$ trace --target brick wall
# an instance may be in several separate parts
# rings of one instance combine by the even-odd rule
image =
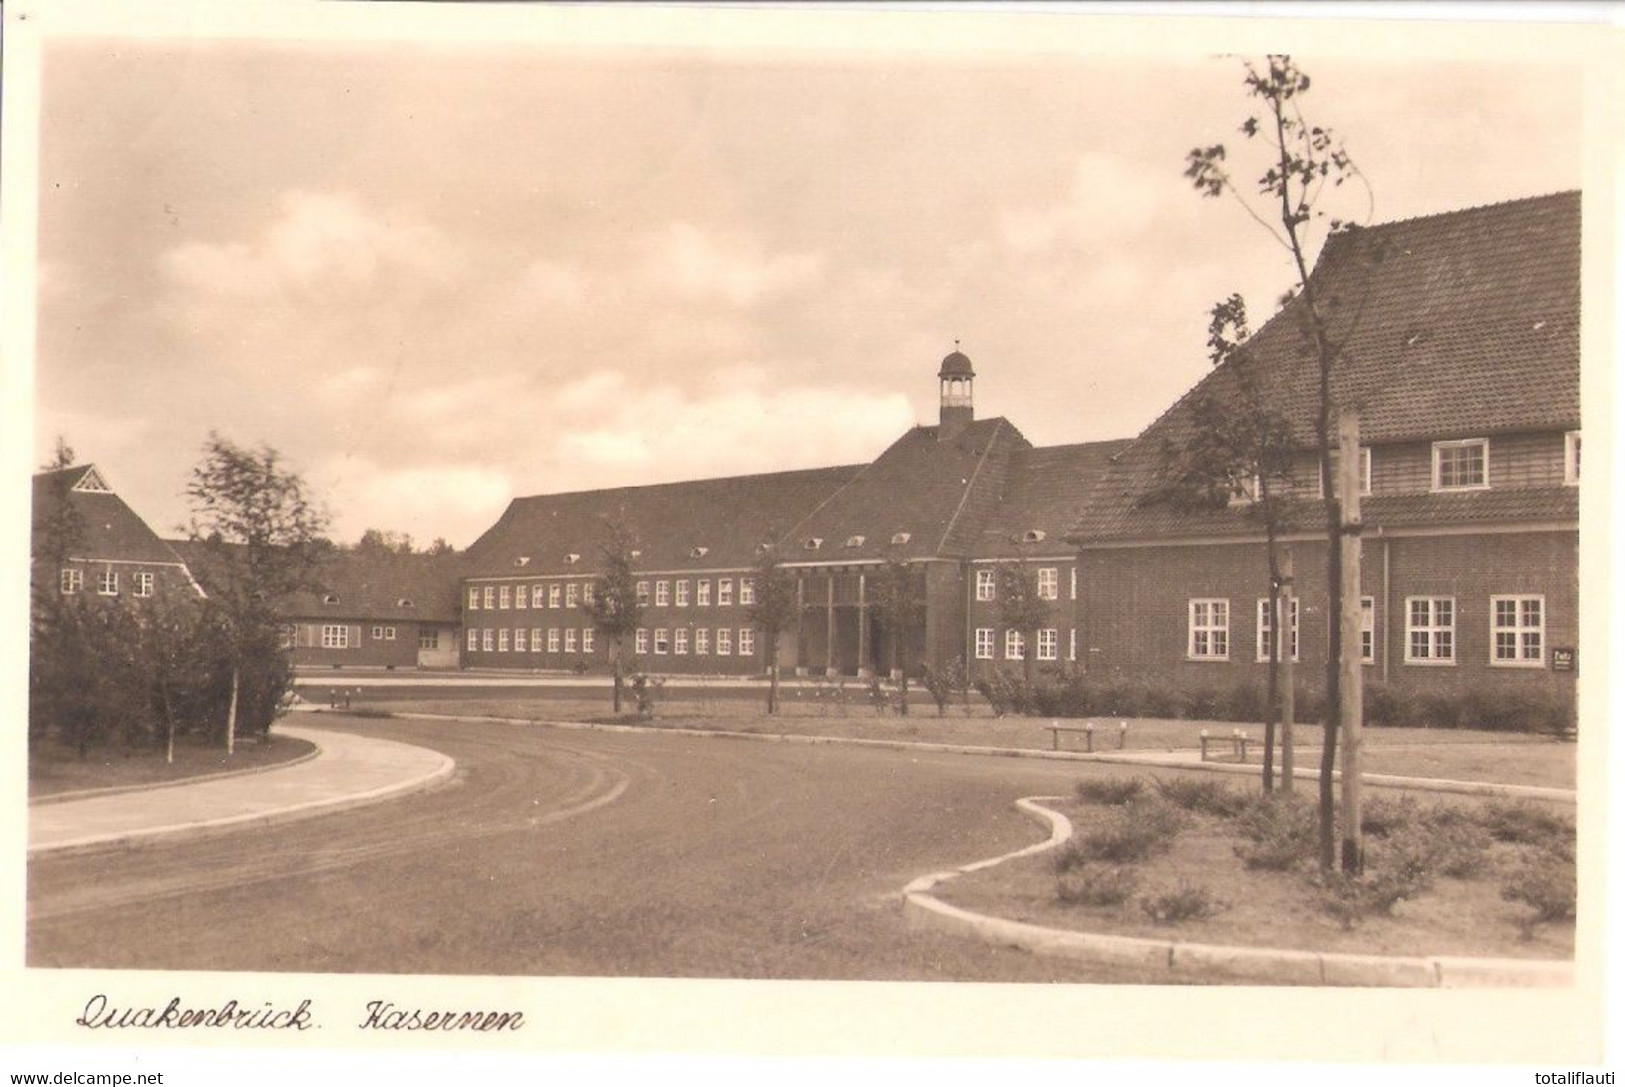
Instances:
[[[1369,677],[1416,689],[1452,690],[1471,685],[1570,685],[1574,675],[1551,672],[1551,648],[1577,644],[1577,534],[1571,531],[1423,537],[1368,537],[1364,543],[1362,593],[1374,599],[1375,659],[1366,667]],[[1258,662],[1257,601],[1268,593],[1263,545],[1225,544],[1089,550],[1080,554],[1079,664],[1092,673],[1118,672],[1191,686],[1229,686],[1249,677],[1263,683],[1268,665]],[[1539,667],[1508,667],[1491,664],[1491,595],[1534,594],[1544,597],[1544,646]],[[1298,663],[1306,681],[1323,676],[1328,638],[1323,545],[1311,542],[1293,544],[1300,606]],[[1455,608],[1453,664],[1406,664],[1407,596],[1452,596]],[[1227,660],[1194,660],[1189,653],[1190,602],[1194,598],[1223,598],[1229,605]]]

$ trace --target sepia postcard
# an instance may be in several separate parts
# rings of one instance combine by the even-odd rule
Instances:
[[[15,1084],[489,1075],[945,1076],[1076,1074],[1079,1060],[1126,1075],[1465,1075],[1470,1067],[1607,1083],[1609,799],[1620,64],[1617,9],[1469,11],[1101,11],[1098,7],[21,2],[5,6],[3,432],[5,787],[4,1070]]]

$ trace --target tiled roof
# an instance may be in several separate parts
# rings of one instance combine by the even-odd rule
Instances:
[[[514,499],[499,520],[468,548],[465,576],[516,576],[596,573],[600,568],[600,550],[604,518],[621,512],[640,540],[639,568],[657,570],[744,568],[756,563],[758,544],[786,531],[860,472],[858,465],[529,497]],[[566,559],[571,553],[580,557],[574,564]]]
[[[295,593],[279,604],[278,612],[288,619],[329,617],[350,619],[455,622],[460,614],[459,588],[463,559],[462,555],[407,555],[333,548],[323,553],[310,577],[315,589]],[[207,590],[212,562],[209,546],[197,540],[170,540],[170,544],[185,560]],[[333,605],[323,602],[328,594],[337,598]]]
[[[788,562],[878,560],[895,553],[908,558],[967,555],[1004,489],[1010,458],[1031,445],[1006,419],[996,418],[969,422],[946,440],[939,440],[938,427],[915,426],[785,535],[784,558]],[[908,534],[908,543],[899,550],[890,543],[899,532]],[[815,537],[824,540],[820,549],[808,551],[804,542]]]
[[[71,556],[86,559],[178,564],[183,560],[119,497],[110,491],[86,491],[73,489],[85,475],[94,469],[93,464],[35,474],[32,483],[32,521],[36,538],[54,503],[65,500],[78,512],[81,537],[71,551]]]
[[[1362,444],[1576,428],[1579,424],[1580,193],[1569,192],[1345,231],[1329,240],[1311,277],[1335,339],[1344,345],[1331,389],[1336,403],[1360,410]],[[1080,540],[1140,538],[1152,533],[1221,533],[1236,511],[1153,511],[1138,504],[1154,478],[1164,443],[1180,444],[1192,425],[1191,405],[1199,394],[1224,395],[1241,364],[1252,366],[1273,407],[1287,418],[1300,445],[1313,447],[1319,370],[1298,329],[1299,299],[1277,314],[1248,342],[1242,355],[1211,373],[1119,454],[1069,535]]]
[[[974,557],[1008,557],[1020,550],[1013,545],[1033,531],[1043,534],[1040,542],[1022,545],[1028,552],[1068,548],[1064,536],[1081,513],[1110,457],[1127,447],[1126,439],[1027,449],[1015,453],[1010,459],[1002,494],[972,546]]]

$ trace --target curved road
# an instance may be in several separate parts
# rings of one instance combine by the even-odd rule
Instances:
[[[462,724],[324,717],[321,724],[437,748],[458,760],[457,783],[433,792],[293,824],[123,852],[35,860],[29,865],[29,966],[435,974],[701,976],[750,978],[1166,982],[1166,974],[1057,962],[906,928],[896,894],[913,877],[1029,844],[1041,831],[1011,808],[1017,796],[1066,791],[1093,768],[1042,761],[660,735],[560,731],[522,725]]]

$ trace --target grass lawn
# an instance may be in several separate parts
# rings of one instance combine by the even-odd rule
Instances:
[[[267,741],[240,742],[230,759],[222,746],[177,739],[174,763],[166,763],[163,748],[127,749],[115,743],[92,749],[83,761],[72,748],[52,738],[39,743],[29,752],[29,793],[32,798],[91,789],[130,787],[179,781],[200,775],[263,768],[297,759],[314,749],[312,743],[273,733]]]
[[[947,743],[1022,749],[1049,749],[1048,718],[992,717],[983,707],[952,707],[948,716],[938,717],[934,706],[913,707],[910,716],[878,715],[871,708],[821,705],[787,699],[780,716],[767,717],[760,702],[697,697],[688,692],[660,704],[655,719],[639,723],[633,715],[622,718],[629,723],[767,734],[811,735]],[[1575,745],[1541,735],[1463,730],[1372,728],[1365,731],[1367,772],[1575,788]],[[449,698],[437,693],[423,698],[391,699],[383,694],[356,704],[365,710],[487,716],[525,720],[610,721],[608,697],[590,699],[532,696]],[[1125,750],[1195,752],[1202,728],[1227,736],[1236,726],[1229,722],[1129,719]],[[1298,767],[1318,767],[1320,727],[1299,725]],[[1119,719],[1097,719],[1096,751],[1117,750]],[[1064,736],[1063,747],[1082,751],[1083,736]],[[1253,725],[1248,734],[1258,741],[1263,730]]]
[[[1115,907],[1068,904],[1057,899],[1057,850],[1001,864],[951,881],[936,892],[946,901],[981,913],[1058,928],[1192,942],[1334,952],[1414,956],[1439,955],[1565,959],[1573,957],[1573,921],[1539,925],[1526,939],[1518,922],[1531,910],[1501,897],[1503,883],[1525,855],[1542,847],[1493,841],[1485,855],[1482,874],[1464,879],[1435,876],[1432,888],[1396,905],[1391,916],[1368,916],[1349,929],[1327,912],[1303,871],[1279,872],[1246,869],[1233,848],[1244,839],[1232,825],[1214,816],[1187,812],[1188,822],[1165,854],[1125,865],[1139,876],[1134,894]],[[1139,899],[1183,884],[1204,887],[1228,905],[1209,919],[1153,924]],[[1050,805],[1073,819],[1075,838],[1114,814],[1108,806],[1068,802]],[[1380,839],[1368,843],[1368,858],[1384,847]]]

